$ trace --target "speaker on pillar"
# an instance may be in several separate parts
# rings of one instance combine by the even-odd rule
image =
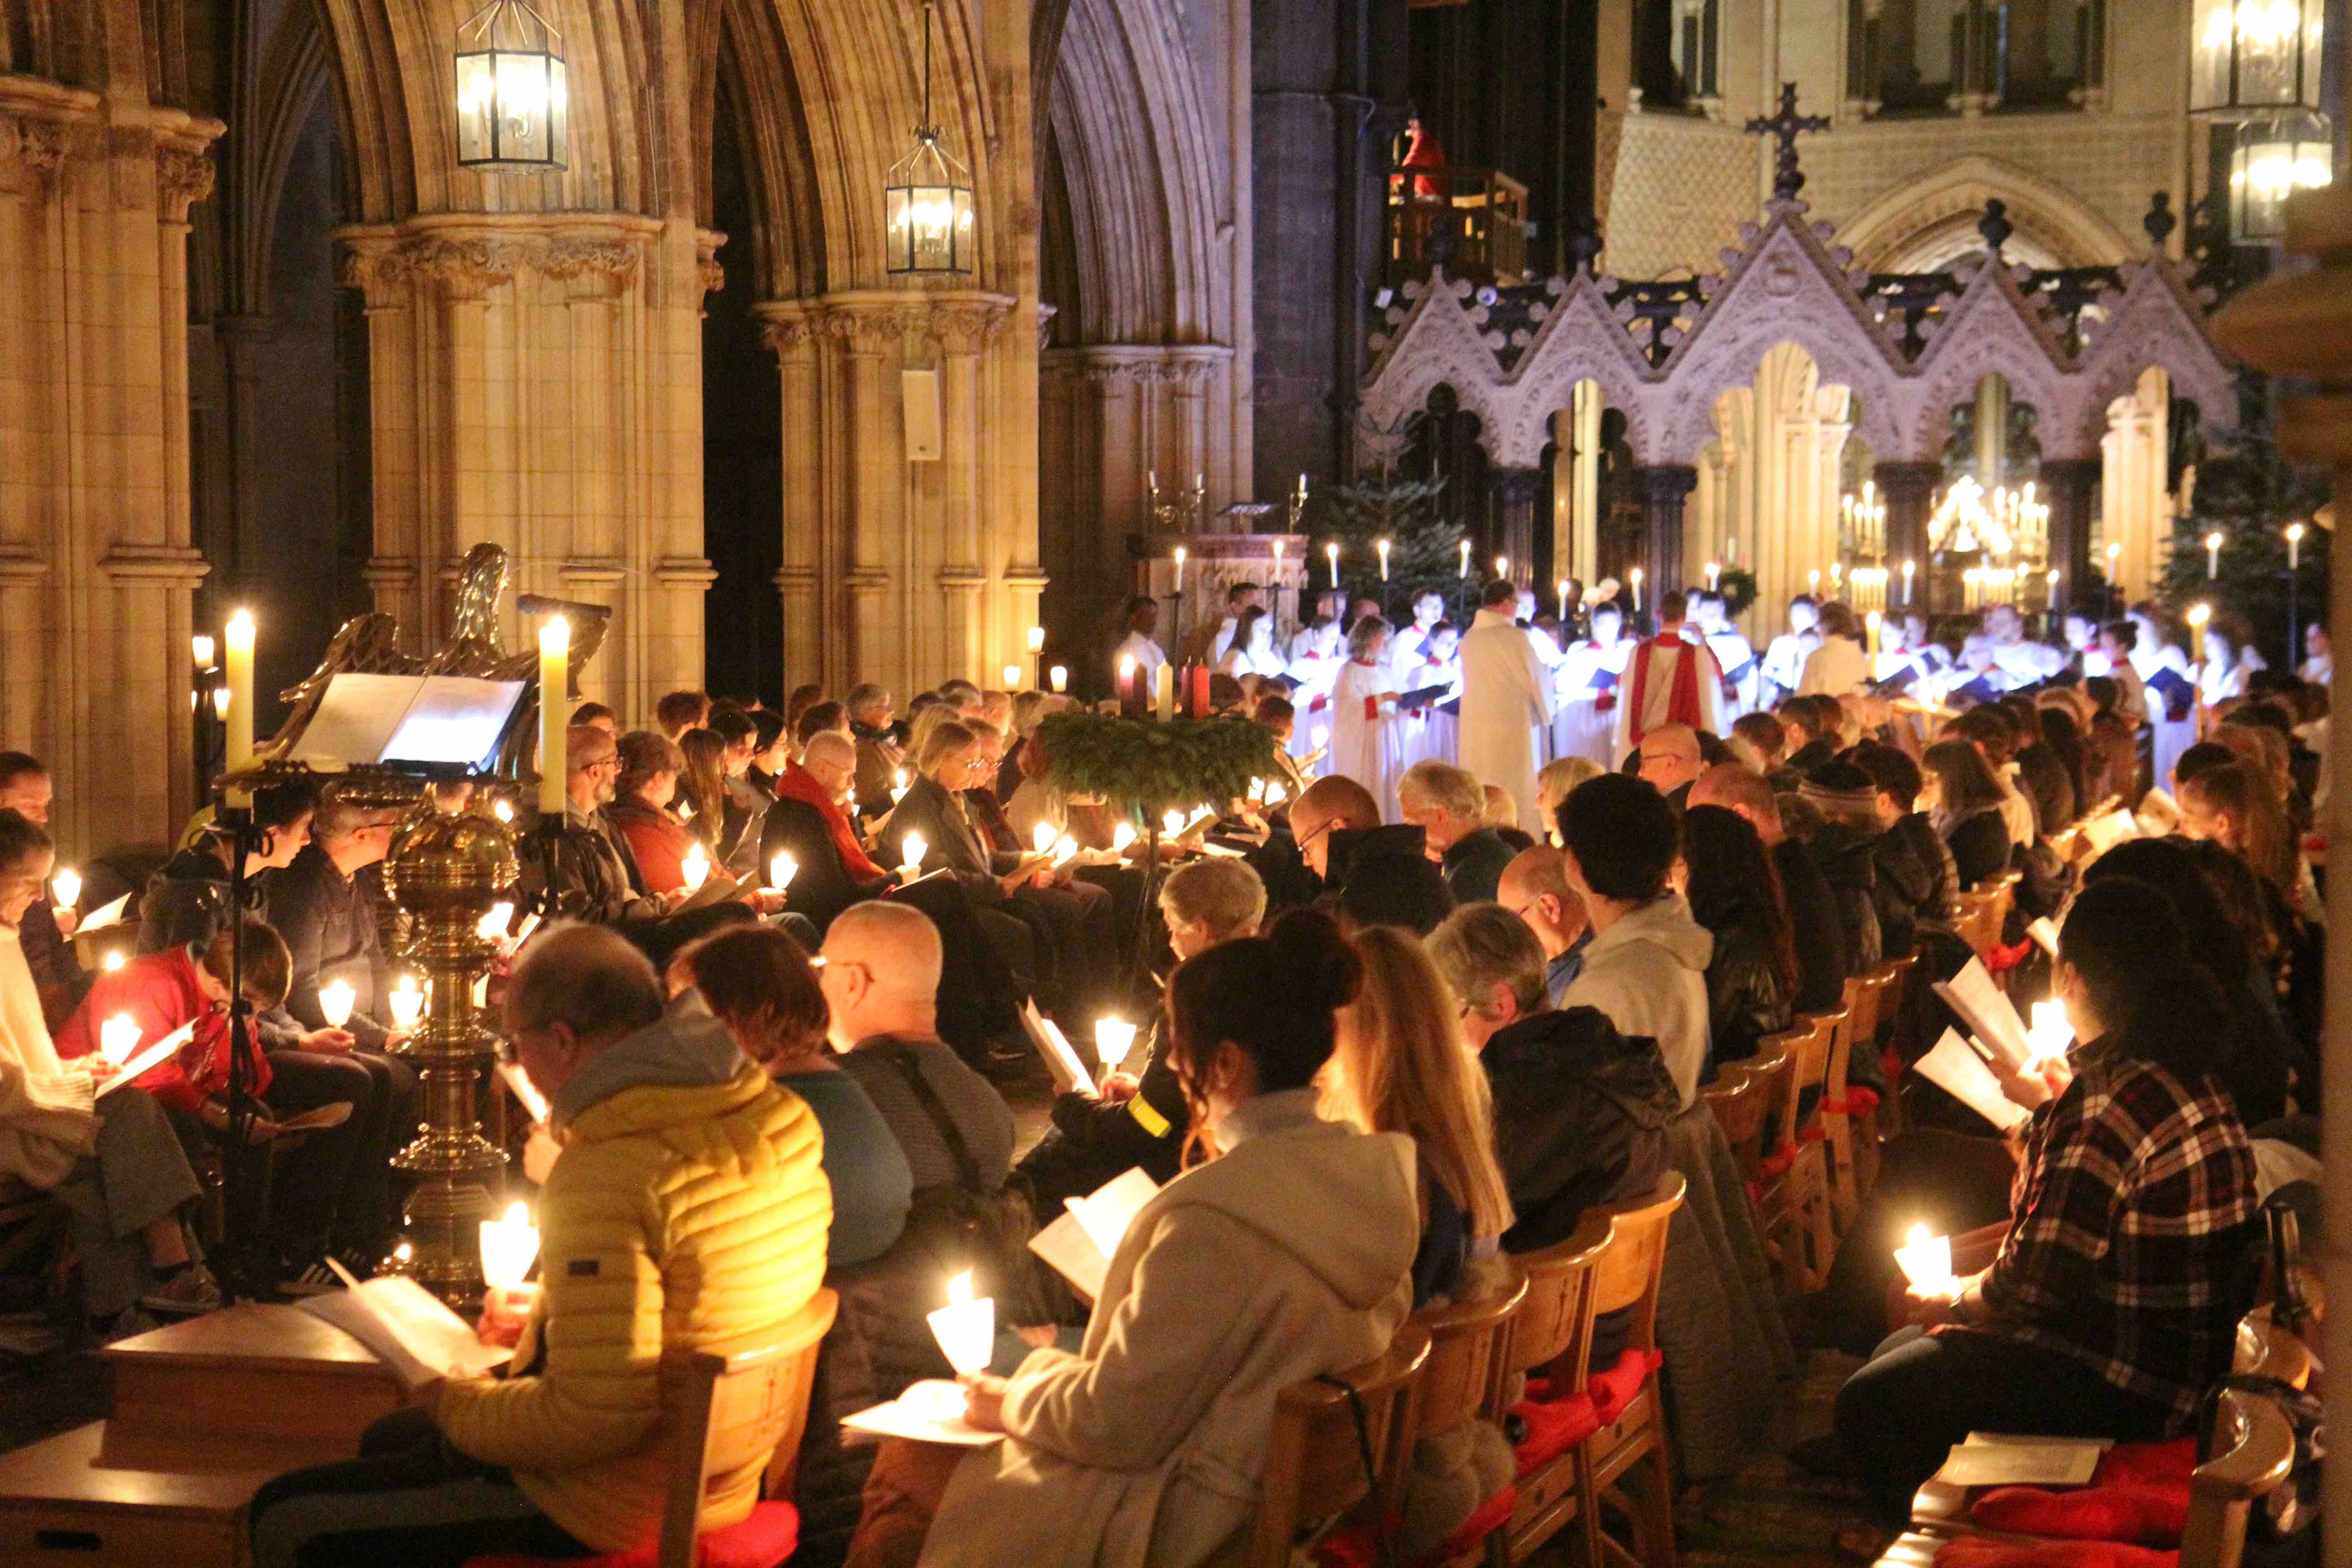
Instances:
[[[908,462],[936,462],[942,458],[942,426],[938,371],[931,369],[902,370],[902,398],[906,457]]]

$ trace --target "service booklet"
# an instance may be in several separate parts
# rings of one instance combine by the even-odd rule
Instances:
[[[1934,1479],[1954,1487],[2031,1486],[2049,1488],[2079,1487],[2090,1483],[2111,1440],[1992,1434],[1971,1432],[1963,1444],[1954,1446]]]
[[[1024,1034],[1045,1064],[1059,1093],[1076,1092],[1090,1100],[1099,1100],[1099,1089],[1085,1061],[1056,1024],[1039,1014],[1033,1000],[1024,1001],[1018,1014]]]
[[[470,1326],[414,1280],[402,1276],[384,1276],[362,1282],[330,1258],[330,1266],[345,1282],[348,1289],[310,1297],[295,1303],[299,1309],[341,1329],[373,1351],[410,1393],[439,1378],[455,1375],[484,1376],[512,1360],[512,1349],[482,1344]]]
[[[2009,1100],[1983,1058],[1955,1031],[1948,1028],[1933,1049],[1916,1062],[1914,1070],[2004,1131],[2030,1119],[2031,1112]]]
[[[1132,1168],[1089,1195],[1067,1199],[1064,1213],[1031,1237],[1028,1247],[1051,1266],[1091,1301],[1100,1299],[1111,1259],[1137,1214],[1160,1189],[1151,1177],[1139,1168]]]
[[[1976,1037],[2016,1071],[2022,1071],[2035,1059],[2026,1027],[2007,994],[1994,984],[1980,959],[1972,957],[1950,983],[1936,982],[1932,990],[1961,1017]]]

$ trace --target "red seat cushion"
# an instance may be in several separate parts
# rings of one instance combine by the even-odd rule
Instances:
[[[1759,1179],[1766,1182],[1777,1180],[1786,1175],[1792,1168],[1797,1156],[1797,1145],[1784,1140],[1773,1152],[1761,1159],[1759,1165]]]
[[[2006,1487],[1989,1489],[1971,1502],[1970,1518],[1984,1528],[2016,1533],[2075,1540],[2129,1542],[2149,1547],[2177,1547],[2186,1525],[2189,1504],[2189,1485],[2185,1482],[2124,1482],[2095,1485],[2079,1490],[2055,1492],[2034,1487]]]
[[[1409,1568],[1435,1568],[1478,1547],[1492,1532],[1507,1525],[1518,1500],[1516,1486],[1507,1486],[1480,1505],[1443,1545],[1409,1561]],[[1380,1568],[1382,1559],[1378,1538],[1369,1521],[1357,1521],[1333,1532],[1312,1550],[1318,1568]],[[1391,1534],[1402,1531],[1402,1521],[1391,1519]]]
[[[1589,1377],[1587,1387],[1602,1425],[1614,1421],[1639,1394],[1650,1373],[1663,1365],[1663,1354],[1655,1350],[1627,1349],[1612,1369]]]
[[[1825,1098],[1819,1103],[1819,1110],[1824,1113],[1864,1119],[1874,1116],[1880,1099],[1874,1090],[1862,1087],[1850,1087],[1846,1095],[1836,1098]]]
[[[1510,1410],[1527,1425],[1528,1436],[1513,1448],[1517,1472],[1522,1478],[1614,1421],[1638,1394],[1650,1373],[1664,1364],[1661,1352],[1634,1348],[1626,1350],[1612,1368],[1588,1376],[1585,1389],[1553,1398],[1549,1378],[1528,1378],[1525,1397]]]
[[[701,1534],[696,1544],[696,1568],[780,1568],[797,1550],[799,1520],[796,1507],[789,1501],[761,1501],[741,1522]],[[524,1556],[494,1554],[467,1558],[464,1568],[654,1568],[659,1556],[657,1541],[629,1551],[578,1559],[545,1559]]]
[[[2116,1542],[2060,1541],[2028,1543],[2016,1543],[1977,1537],[1958,1537],[1946,1542],[1936,1552],[1935,1568],[2179,1568],[2179,1553],[2172,1551],[2158,1551]]]
[[[2005,947],[1996,944],[1984,956],[1984,966],[1990,973],[1999,974],[2017,967],[2035,947],[2033,942],[2028,937],[2012,947]]]

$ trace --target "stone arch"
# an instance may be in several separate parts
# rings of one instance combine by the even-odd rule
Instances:
[[[225,240],[221,294],[233,312],[258,317],[269,314],[273,254],[288,169],[320,95],[329,89],[332,73],[327,37],[320,28],[319,10],[311,5],[289,5],[283,9],[253,66],[253,79],[236,136],[226,144],[225,180],[234,198],[226,205],[230,220]]]
[[[1841,226],[1837,242],[1852,249],[1858,264],[1875,273],[1928,270],[1982,243],[1968,244],[1988,200],[2000,199],[2017,231],[2011,262],[2067,267],[2116,264],[2136,253],[2136,247],[2107,221],[2064,190],[2020,167],[1980,154],[1970,154],[1885,193]]]
[[[711,165],[721,77],[726,79],[736,115],[735,140],[744,155],[754,232],[727,238],[744,247],[751,258],[755,289],[761,299],[788,299],[822,290],[825,271],[824,230],[811,204],[819,183],[810,159],[808,132],[798,83],[773,5],[763,0],[719,0],[694,16],[694,58],[699,64],[694,87],[696,210],[698,226],[712,229]]]
[[[1932,460],[1945,441],[1949,408],[1971,398],[1985,374],[1998,372],[2009,381],[2012,400],[2033,405],[2041,419],[2040,432],[2049,458],[2081,457],[2096,450],[2095,438],[2087,448],[2072,440],[2064,423],[2073,400],[2051,344],[2026,321],[2027,306],[2000,279],[1979,276],[1929,345],[1919,369],[1911,450],[1922,460]]]
[[[1161,5],[1069,0],[1046,92],[1051,135],[1066,185],[1078,298],[1056,302],[1076,315],[1070,342],[1137,343],[1214,342],[1225,283],[1219,279],[1214,202],[1223,178],[1213,157],[1203,93],[1171,30],[1176,23]]]

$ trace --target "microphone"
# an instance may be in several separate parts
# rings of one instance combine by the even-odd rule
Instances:
[[[556,597],[529,594],[519,594],[515,601],[519,613],[525,615],[562,614],[572,618],[609,619],[613,612],[611,606],[572,601]]]

